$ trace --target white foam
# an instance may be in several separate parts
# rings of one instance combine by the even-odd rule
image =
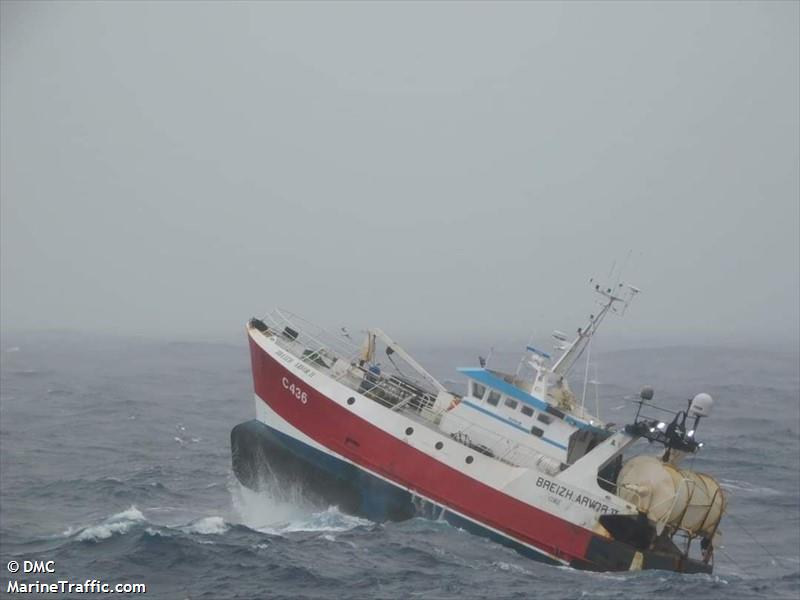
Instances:
[[[145,516],[135,506],[131,506],[130,508],[126,510],[116,514],[112,516],[109,520],[119,520],[142,521],[146,521]]]
[[[297,532],[330,532],[345,531],[359,526],[370,525],[370,521],[341,513],[336,507],[331,506],[324,508],[311,504],[304,496],[301,488],[295,487],[277,489],[267,482],[258,493],[234,481],[230,486],[234,509],[243,524],[252,529],[275,535]]]
[[[729,491],[749,493],[764,495],[780,495],[781,492],[772,488],[756,486],[746,481],[739,480],[718,479],[722,488]]]
[[[113,515],[100,524],[88,527],[84,529],[77,535],[76,539],[80,541],[97,541],[109,538],[116,534],[123,534],[136,524],[146,520],[144,516],[135,506],[131,506],[129,509]]]
[[[325,510],[313,514],[305,519],[288,523],[279,530],[289,532],[337,532],[350,530],[356,527],[370,525],[371,521],[341,513],[337,507],[332,506]]]
[[[180,529],[187,533],[194,533],[206,535],[217,534],[222,534],[228,531],[229,527],[222,517],[217,516],[214,516],[201,519]]]
[[[520,574],[531,575],[532,573],[524,568],[520,566],[510,563],[508,563],[501,561],[491,563],[492,566],[504,571],[512,572]]]
[[[163,537],[170,537],[170,535],[164,532],[151,527],[144,528],[146,533],[152,536]]]
[[[241,523],[252,529],[273,534],[277,533],[276,527],[290,522],[302,520],[314,511],[314,507],[309,504],[298,490],[288,489],[278,490],[266,484],[261,491],[257,492],[243,486],[238,481],[234,481],[228,485],[231,492],[234,511]]]

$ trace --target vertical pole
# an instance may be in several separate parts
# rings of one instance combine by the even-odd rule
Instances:
[[[594,368],[594,375],[593,382],[595,394],[595,409],[596,411],[595,416],[601,421],[601,417],[599,411],[599,396],[598,387],[599,383],[598,381],[597,366],[595,363]]]
[[[591,351],[592,339],[591,337],[587,346],[587,352],[585,368],[585,372],[583,389],[581,405],[582,410],[585,414],[585,398],[587,389],[589,368],[590,363]]]

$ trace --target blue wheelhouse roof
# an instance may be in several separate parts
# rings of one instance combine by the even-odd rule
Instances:
[[[551,406],[547,402],[529,394],[490,371],[484,368],[472,367],[467,368],[458,368],[457,370],[476,382],[496,390],[508,396],[518,400],[540,411],[545,411]],[[581,429],[591,429],[599,431],[603,430],[570,415],[565,414],[563,420],[569,424]]]
[[[544,411],[548,407],[548,403],[527,393],[513,385],[486,369],[482,368],[458,368],[458,371],[464,374],[471,379],[488,387],[490,387],[510,397],[514,398],[539,410]]]

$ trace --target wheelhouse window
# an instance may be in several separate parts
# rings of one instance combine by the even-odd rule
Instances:
[[[533,409],[529,406],[527,405],[522,405],[521,407],[521,411],[525,416],[532,417],[534,413]]]
[[[487,403],[493,406],[497,406],[499,402],[501,397],[500,393],[494,390],[490,390],[487,399]]]
[[[486,387],[476,382],[472,382],[472,394],[475,398],[482,399],[486,391]]]
[[[537,416],[537,420],[545,424],[549,424],[553,421],[551,416],[544,413],[539,413]]]
[[[518,401],[514,399],[507,397],[506,397],[504,401],[504,405],[512,409],[516,409],[518,405]]]

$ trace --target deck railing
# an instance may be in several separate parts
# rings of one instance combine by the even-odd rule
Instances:
[[[349,337],[349,333],[345,331],[335,334],[299,316],[284,309],[276,308],[261,319],[275,333],[289,341],[296,342],[308,350],[308,354],[302,358],[308,362],[316,356],[334,358],[351,361],[356,359],[360,350],[358,344]]]

